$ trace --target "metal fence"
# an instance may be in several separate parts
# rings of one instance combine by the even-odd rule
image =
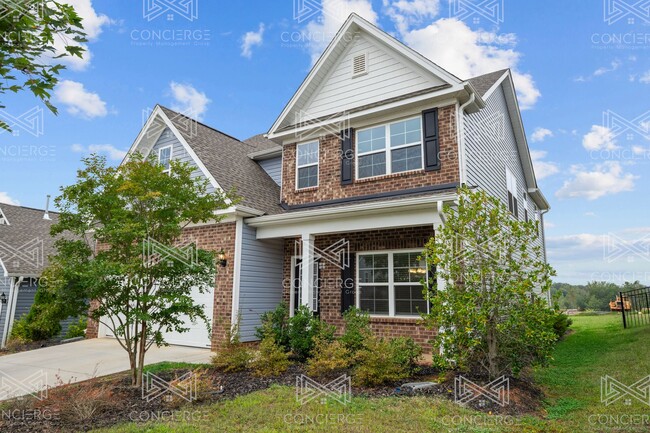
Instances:
[[[650,324],[650,287],[644,287],[646,288],[636,289],[619,293],[620,299],[620,308],[622,315],[623,324],[624,328],[628,328]]]

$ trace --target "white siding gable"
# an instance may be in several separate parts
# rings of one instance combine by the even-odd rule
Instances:
[[[289,121],[294,124],[300,121],[307,121],[347,111],[359,107],[430,88],[446,84],[446,82],[432,74],[392,49],[363,33],[357,33],[355,38],[338,58],[323,81],[300,110]],[[359,67],[359,56],[365,56],[366,72],[354,74],[355,58]]]

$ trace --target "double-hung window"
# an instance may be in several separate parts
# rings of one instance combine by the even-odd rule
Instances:
[[[428,278],[425,259],[419,260],[422,251],[395,251],[393,252],[360,253],[358,257],[358,307],[372,315],[413,317],[428,311],[428,303],[426,299],[421,281]]]
[[[319,143],[317,140],[312,142],[298,144],[297,149],[297,189],[301,189],[318,186],[319,153]]]
[[[516,179],[510,170],[506,168],[507,194],[508,192],[508,208],[511,213],[518,219],[518,206],[517,183]]]
[[[357,131],[357,178],[360,179],[422,169],[423,164],[422,137],[422,122],[421,117],[414,118]]]
[[[170,165],[172,154],[172,146],[167,146],[159,149],[158,158],[159,163],[163,168],[165,173],[170,173],[171,169]]]

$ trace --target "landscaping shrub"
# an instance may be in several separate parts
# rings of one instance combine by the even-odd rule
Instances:
[[[275,340],[272,334],[268,334],[260,343],[260,349],[257,357],[252,364],[254,374],[261,377],[276,376],[285,372],[288,368],[290,364],[287,353]]]
[[[346,346],[342,339],[334,340],[330,341],[326,339],[317,339],[314,346],[313,357],[308,360],[306,369],[308,374],[312,376],[326,376],[341,372],[349,368],[353,360],[351,351]]]
[[[87,318],[83,316],[78,319],[78,322],[73,323],[69,326],[68,330],[65,336],[66,339],[81,337],[85,337],[85,335],[87,324]]]
[[[356,384],[367,386],[376,386],[409,378],[415,368],[415,364],[421,353],[421,349],[409,338],[399,338],[388,341],[372,336],[366,340],[365,347],[359,351],[355,358],[356,363],[353,379]]]
[[[565,314],[560,311],[555,311],[550,318],[551,322],[549,325],[552,327],[558,339],[561,339],[566,333],[569,328],[573,322],[571,318],[570,318]]]
[[[236,372],[245,370],[248,367],[252,357],[250,350],[240,341],[239,326],[239,319],[226,333],[226,339],[218,346],[216,354],[212,358],[212,362],[215,367],[226,372]]]
[[[372,335],[370,327],[370,317],[368,313],[356,308],[349,308],[344,314],[345,329],[341,339],[342,344],[352,353],[355,353],[363,348],[367,339]]]
[[[281,303],[275,310],[263,313],[261,316],[261,326],[256,329],[256,335],[260,340],[264,340],[269,334],[273,334],[273,338],[277,344],[283,347],[288,351],[290,349],[289,340],[289,311],[287,307],[284,303]]]
[[[300,306],[297,310],[294,316],[289,319],[288,334],[290,350],[298,360],[303,361],[311,356],[313,349],[315,340],[317,337],[328,340],[332,340],[334,336],[335,328],[321,321],[319,318],[315,317],[308,307],[304,306]]]
[[[78,383],[64,382],[58,375],[56,381],[55,390],[48,393],[48,399],[42,402],[53,406],[64,420],[70,422],[74,421],[83,423],[90,422],[98,412],[108,410],[118,404],[112,387],[108,384],[103,383],[97,377],[93,377],[89,380]]]

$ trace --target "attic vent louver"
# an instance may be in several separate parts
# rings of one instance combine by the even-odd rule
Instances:
[[[367,54],[366,53],[355,56],[353,60],[353,77],[363,75],[367,73]]]

